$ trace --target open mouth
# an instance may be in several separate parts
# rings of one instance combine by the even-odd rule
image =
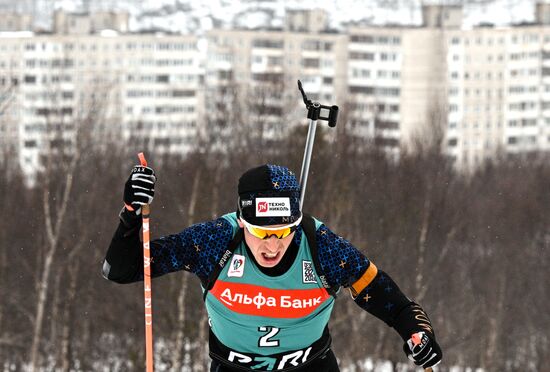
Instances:
[[[275,262],[278,260],[279,256],[279,252],[274,253],[270,253],[262,252],[262,258],[267,262]]]

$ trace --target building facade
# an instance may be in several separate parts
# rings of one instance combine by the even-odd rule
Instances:
[[[104,13],[89,15],[55,12],[54,34],[35,34],[28,31],[14,32],[27,18],[12,16],[9,32],[0,33],[0,145],[17,142],[23,169],[38,169],[44,142],[53,145],[71,142],[78,125],[93,113],[105,132],[126,139],[135,137],[148,140],[158,151],[184,154],[192,148],[211,120],[225,120],[227,138],[234,134],[236,122],[218,109],[224,103],[252,127],[260,127],[266,143],[280,135],[282,126],[304,122],[305,110],[295,82],[300,79],[310,99],[340,106],[340,123],[357,136],[395,156],[430,137],[441,140],[444,150],[459,168],[473,168],[485,161],[502,155],[550,151],[550,4],[538,4],[536,23],[516,26],[462,28],[462,7],[424,6],[424,23],[418,26],[349,26],[343,34],[328,30],[328,15],[322,10],[290,11],[282,29],[244,30],[213,29],[206,34],[204,49],[196,36],[127,33],[128,14]],[[63,135],[53,138],[54,129],[62,129]]]
[[[505,153],[516,154],[550,150],[550,118],[548,109],[550,105],[549,64],[550,52],[550,27],[541,25],[504,28],[483,28],[451,32],[448,36],[449,86],[448,151],[465,166],[475,166],[486,160]]]
[[[28,14],[22,14],[10,12],[1,13],[2,19],[0,23],[0,32],[9,32],[27,30],[32,30],[32,16]]]
[[[250,108],[246,113],[245,124],[262,126],[262,134],[268,141],[288,133],[288,128],[299,123],[304,123],[307,112],[297,86],[297,80],[301,80],[304,89],[310,99],[317,100],[326,105],[330,105],[345,101],[347,91],[346,80],[347,52],[347,36],[331,33],[292,32],[283,30],[266,31],[214,30],[208,33],[208,56],[205,68],[206,74],[206,87],[211,92],[211,96],[223,99],[219,92],[227,86],[235,87],[238,94],[239,106]]]
[[[74,144],[76,133],[83,125],[93,122],[97,134],[125,140],[136,138],[155,146],[156,151],[186,154],[193,146],[193,135],[201,119],[203,104],[203,72],[197,47],[197,40],[194,36],[142,34],[121,34],[113,33],[74,35],[47,34],[42,36],[24,32],[0,36],[0,91],[3,97],[0,103],[0,132],[4,142],[16,142],[22,168],[29,174],[40,168],[40,156],[44,151]]]

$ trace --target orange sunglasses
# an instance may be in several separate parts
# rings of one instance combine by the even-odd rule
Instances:
[[[267,239],[273,236],[277,237],[278,239],[282,239],[288,236],[295,231],[301,222],[302,217],[292,224],[279,227],[269,227],[253,225],[246,221],[241,217],[240,219],[243,223],[248,231],[254,236],[261,239]]]

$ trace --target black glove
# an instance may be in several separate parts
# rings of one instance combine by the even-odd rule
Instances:
[[[403,348],[408,358],[413,361],[416,365],[421,366],[425,369],[437,365],[442,359],[442,352],[440,347],[433,336],[428,333],[420,331],[412,335],[410,339],[405,342]]]
[[[154,187],[156,180],[154,172],[152,168],[136,165],[132,170],[131,174],[125,184],[123,199],[127,209],[134,212],[137,215],[141,214],[141,207],[146,204],[150,204],[152,202],[154,195]]]

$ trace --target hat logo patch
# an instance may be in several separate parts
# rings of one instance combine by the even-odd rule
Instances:
[[[252,205],[253,204],[252,200],[241,200],[241,206],[243,207],[247,207]]]
[[[269,211],[268,210],[268,203],[266,202],[259,202],[258,205],[258,212],[260,213]]]
[[[290,198],[286,197],[280,197],[278,198],[256,198],[256,217],[287,217],[291,216]]]

